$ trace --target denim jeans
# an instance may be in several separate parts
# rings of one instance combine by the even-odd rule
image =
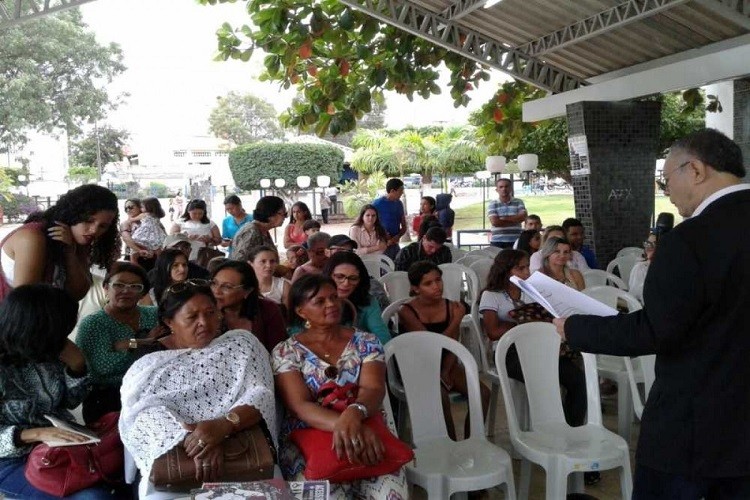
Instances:
[[[28,500],[50,500],[59,498],[43,492],[33,487],[26,479],[24,473],[27,457],[21,457],[17,458],[0,458],[0,492],[10,498]],[[111,500],[115,498],[110,492],[111,488],[105,485],[98,485],[75,493],[65,498],[76,500]]]

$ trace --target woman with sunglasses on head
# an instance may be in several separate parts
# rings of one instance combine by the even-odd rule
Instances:
[[[150,290],[150,284],[144,269],[139,266],[125,262],[117,262],[105,276],[103,285],[107,298],[107,302],[103,309],[82,319],[78,329],[76,343],[85,356],[91,377],[92,390],[83,403],[83,416],[86,423],[93,423],[106,413],[120,410],[120,388],[124,374],[136,358],[135,352],[139,347],[154,342],[146,336],[157,324],[157,308],[153,306],[139,306],[138,301]]]
[[[289,439],[289,435],[294,429],[311,428],[333,432],[333,445],[337,455],[357,464],[371,465],[381,462],[383,454],[383,442],[362,421],[380,411],[385,393],[385,367],[383,347],[373,334],[341,325],[343,305],[334,282],[325,275],[306,275],[293,283],[290,295],[290,316],[294,326],[301,327],[302,331],[277,346],[271,355],[277,390],[287,410],[280,434],[279,465],[286,480],[302,480],[306,462],[300,451]],[[358,498],[387,498],[396,500],[408,497],[408,487],[403,469],[396,473],[345,483],[331,484],[330,499]],[[342,386],[350,383],[356,385],[356,401],[340,412],[323,407],[319,401],[319,391],[327,382]]]
[[[207,217],[207,206],[205,201],[200,199],[193,199],[188,204],[182,216],[175,221],[170,231],[170,234],[182,233],[188,236],[191,242],[191,252],[188,260],[197,260],[200,249],[209,246],[213,246],[221,244],[222,240],[219,227]]]
[[[253,221],[243,225],[233,238],[232,245],[233,250],[231,257],[234,260],[247,262],[249,253],[253,247],[264,245],[274,247],[275,245],[270,233],[271,229],[281,226],[288,215],[284,201],[278,196],[263,196],[257,203],[253,213]]]
[[[56,204],[44,211],[31,214],[21,227],[10,233],[0,245],[0,260],[4,277],[10,286],[37,283],[47,283],[65,290],[76,300],[83,299],[91,285],[90,267],[94,265],[106,270],[118,259],[120,252],[118,221],[119,210],[116,196],[106,188],[89,184],[74,189],[61,196]]]
[[[369,332],[377,336],[383,346],[392,338],[386,325],[382,319],[382,311],[378,301],[370,292],[371,280],[366,267],[359,256],[350,251],[339,251],[330,257],[323,270],[323,275],[328,276],[335,282],[339,298],[344,301],[348,301],[354,308],[348,307],[344,309],[342,318],[343,324],[354,326],[358,329]]]
[[[286,326],[280,305],[261,296],[258,281],[252,267],[245,262],[231,260],[220,264],[212,274],[210,285],[218,306],[223,316],[222,323],[222,331],[238,329],[248,330],[254,334],[269,352],[280,342],[286,339]]]
[[[186,254],[182,250],[175,248],[165,248],[157,258],[154,269],[150,272],[152,289],[145,295],[141,301],[141,305],[158,305],[165,290],[173,284],[181,282],[188,279],[189,268]]]
[[[308,237],[303,228],[305,222],[312,219],[311,213],[308,207],[304,202],[298,201],[292,205],[290,210],[291,214],[289,224],[285,227],[283,244],[285,249],[287,249],[294,245],[301,245],[305,243]]]
[[[197,483],[222,480],[225,440],[234,433],[257,425],[263,426],[270,441],[274,442],[277,428],[273,382],[268,354],[256,337],[244,330],[232,330],[220,335],[220,312],[210,288],[197,279],[174,284],[166,289],[159,307],[159,321],[170,334],[158,340],[163,350],[146,354],[133,364],[124,377],[122,387],[122,409],[119,425],[121,439],[141,472],[142,478],[139,489],[139,498],[147,498],[154,490],[148,478],[155,460],[177,446],[183,447],[185,454],[195,462]]]

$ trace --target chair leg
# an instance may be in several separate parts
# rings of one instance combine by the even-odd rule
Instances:
[[[575,493],[585,493],[584,473],[580,472],[575,472],[568,475],[568,491]]]
[[[504,494],[504,498],[507,500],[516,500],[516,491],[514,481],[512,466],[512,461],[508,468],[507,473],[507,478],[506,482],[501,484],[501,488]]]
[[[496,417],[499,400],[500,387],[499,384],[492,384],[489,406],[486,424],[486,436],[494,436],[495,434]]]
[[[518,492],[518,498],[521,500],[527,500],[528,498],[531,478],[532,466],[531,462],[523,458],[522,457],[521,462],[520,484]]]
[[[621,492],[623,500],[627,500],[631,499],[633,491],[632,476],[631,472],[629,456],[626,456],[624,460],[623,466],[621,467],[620,474]]]
[[[546,470],[546,498],[554,500],[561,499],[565,499],[567,494],[567,489],[568,477],[555,467]]]
[[[633,416],[633,406],[631,393],[627,374],[617,376],[618,402],[618,434],[628,443],[630,443],[630,439]]]

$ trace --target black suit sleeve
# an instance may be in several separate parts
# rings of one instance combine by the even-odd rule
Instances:
[[[569,318],[565,324],[565,334],[571,347],[586,352],[633,356],[675,352],[681,350],[690,340],[691,333],[705,306],[705,272],[692,248],[681,236],[677,230],[664,236],[659,243],[656,255],[650,266],[644,287],[645,309],[634,313],[612,317],[604,317],[577,315]]]

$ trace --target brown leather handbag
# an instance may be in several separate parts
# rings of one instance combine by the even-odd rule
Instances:
[[[224,454],[223,475],[217,480],[221,482],[238,482],[253,481],[272,478],[274,473],[275,454],[273,446],[260,424],[238,432],[230,436],[222,443]],[[149,477],[157,491],[187,492],[202,485],[195,480],[196,466],[195,461],[187,455],[183,444],[179,444],[155,460]]]

